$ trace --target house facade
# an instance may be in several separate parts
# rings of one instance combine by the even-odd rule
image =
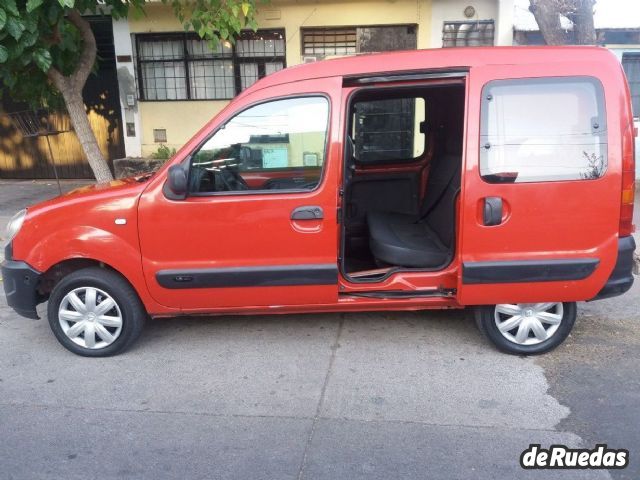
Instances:
[[[512,24],[513,0],[476,0],[469,2],[445,0],[366,0],[346,1],[324,0],[274,0],[260,9],[257,32],[245,31],[233,46],[226,41],[215,52],[193,34],[185,33],[170,8],[162,4],[149,4],[146,17],[114,21],[113,27],[117,69],[120,86],[120,97],[126,156],[149,156],[162,145],[177,149],[236,95],[262,77],[283,68],[333,57],[380,51],[483,45],[510,45],[512,41]]]
[[[113,20],[108,17],[89,18],[99,46],[98,74],[91,76],[84,93],[90,119],[102,151],[110,161],[123,157],[150,157],[161,147],[179,148],[236,95],[259,79],[283,68],[334,57],[381,51],[468,46],[541,45],[542,39],[532,14],[528,10],[529,0],[271,0],[270,4],[260,7],[257,32],[245,31],[235,43],[224,42],[214,51],[194,34],[186,32],[169,7],[160,2],[147,3],[145,16]],[[599,43],[611,49],[622,62],[630,82],[636,116],[640,111],[640,5],[628,0],[607,0],[607,7],[597,8],[595,18]],[[47,143],[41,138],[23,138],[6,117],[0,116],[0,178],[55,178]],[[67,132],[50,138],[58,175],[63,178],[93,177],[73,132]],[[624,4],[638,10],[620,16]],[[5,110],[14,107],[5,103]]]

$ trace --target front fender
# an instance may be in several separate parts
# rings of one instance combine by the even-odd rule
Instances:
[[[56,230],[44,235],[33,243],[26,255],[21,255],[21,259],[38,271],[44,272],[62,261],[74,259],[90,259],[104,263],[120,273],[128,280],[138,294],[148,312],[159,312],[167,310],[155,302],[149,294],[142,272],[141,257],[135,224],[129,227],[125,225],[121,235],[104,229],[91,226],[73,226]]]

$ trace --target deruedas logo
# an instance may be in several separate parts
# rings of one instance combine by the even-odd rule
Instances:
[[[520,466],[525,469],[621,469],[626,468],[629,462],[629,452],[625,449],[609,449],[606,444],[597,444],[594,449],[575,449],[569,448],[564,445],[551,445],[549,449],[541,448],[541,444],[532,444],[520,455]]]

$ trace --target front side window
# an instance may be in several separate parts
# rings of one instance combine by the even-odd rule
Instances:
[[[596,179],[603,175],[607,167],[607,126],[602,86],[597,80],[585,77],[535,79],[501,80],[490,82],[483,88],[482,101],[480,150],[480,172],[483,179],[491,183],[513,183]]]
[[[192,154],[190,176],[190,192],[197,193],[284,190],[314,190],[319,184],[325,159],[329,106],[327,98],[322,97],[308,97],[276,100],[251,107],[232,118]]]

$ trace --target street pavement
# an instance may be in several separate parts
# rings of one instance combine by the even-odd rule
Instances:
[[[75,356],[58,345],[45,320],[33,321],[16,316],[0,294],[0,479],[385,479],[637,479],[640,475],[640,373],[640,285],[638,281],[631,292],[616,299],[579,305],[579,317],[572,335],[560,349],[541,357],[527,358],[500,354],[478,334],[468,311],[403,312],[154,319],[148,323],[139,342],[127,352],[113,358],[91,359]],[[626,470],[524,471],[519,466],[520,453],[532,443],[593,448],[597,442],[630,450],[631,464]],[[17,209],[57,193],[52,182],[0,182],[0,221],[4,223]],[[63,182],[65,190],[80,185],[76,182]]]

